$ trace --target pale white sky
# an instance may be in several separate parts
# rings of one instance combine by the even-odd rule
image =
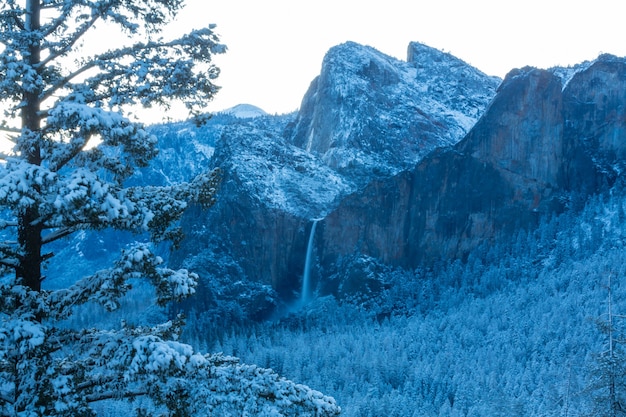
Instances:
[[[620,0],[525,0],[521,1],[493,0],[225,0],[219,1],[187,0],[187,6],[178,20],[188,28],[216,22],[218,32],[230,51],[214,60],[223,71],[217,83],[223,87],[209,108],[214,112],[241,103],[255,104],[270,113],[284,113],[297,109],[312,79],[319,74],[323,56],[330,47],[349,40],[372,46],[386,54],[405,60],[409,41],[418,41],[453,54],[488,74],[502,77],[512,68],[529,65],[545,68],[556,65],[569,65],[596,58],[599,53],[606,52],[626,56],[623,7]]]

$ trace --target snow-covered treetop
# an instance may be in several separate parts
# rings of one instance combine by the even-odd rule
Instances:
[[[204,175],[205,184],[192,191],[190,185],[151,193],[123,188],[123,183],[137,167],[145,166],[156,154],[156,139],[148,134],[142,124],[123,115],[132,105],[169,107],[172,102],[182,101],[192,114],[198,115],[217,91],[214,81],[220,72],[212,63],[212,55],[226,51],[211,26],[193,31],[177,39],[165,39],[161,37],[165,24],[173,19],[182,6],[182,1],[147,0],[142,2],[125,0],[75,1],[45,0],[9,1],[0,4],[0,104],[5,110],[4,129],[16,146],[0,168],[0,204],[13,211],[4,224],[5,228],[25,222],[24,213],[29,212],[27,225],[36,228],[23,233],[41,234],[41,245],[57,239],[78,229],[112,227],[135,231],[152,231],[156,238],[171,238],[170,224],[187,205],[181,197],[199,197],[215,191],[216,175]],[[109,49],[97,50],[84,41],[101,27],[123,33],[126,43]],[[12,267],[22,262],[22,250],[32,254],[39,249],[22,247],[28,242],[39,245],[22,235],[16,239],[19,247],[7,245],[2,248],[1,264]]]
[[[171,99],[183,99],[192,110],[214,95],[218,88],[212,83],[220,71],[211,63],[211,55],[224,52],[225,48],[213,32],[214,26],[196,30],[176,40],[165,40],[159,37],[165,24],[174,18],[184,1],[147,0],[142,2],[131,2],[123,0],[104,0],[87,2],[50,0],[37,2],[9,0],[0,5],[0,43],[3,49],[0,65],[2,101],[19,104],[25,91],[39,93],[39,101],[48,103],[48,109],[56,103],[65,102],[103,106],[116,106],[132,103],[168,105]],[[85,36],[100,26],[105,26],[107,31],[118,30],[128,39],[127,44],[115,48],[94,53],[99,49],[82,42]],[[13,106],[12,111],[19,111],[20,106]]]

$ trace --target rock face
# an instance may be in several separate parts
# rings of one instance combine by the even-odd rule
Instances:
[[[322,222],[318,250],[326,270],[331,270],[341,257],[356,254],[370,256],[387,263],[411,267],[441,259],[461,259],[484,240],[496,240],[522,227],[531,228],[542,214],[562,211],[573,194],[587,195],[612,182],[622,172],[626,147],[626,66],[625,60],[602,55],[597,61],[579,68],[569,79],[556,76],[560,72],[527,68],[512,71],[502,83],[484,115],[461,142],[452,147],[439,149],[422,160],[412,169],[385,180],[373,182],[360,193],[350,196]]]
[[[626,164],[626,59],[604,54],[584,70],[576,72],[569,81],[563,93],[564,109],[564,139],[567,145],[569,162],[567,184],[568,188],[574,188],[581,183],[587,190],[593,190],[606,181],[612,181],[624,172]]]
[[[373,177],[387,177],[409,167],[435,147],[451,145],[460,140],[482,113],[494,94],[500,80],[486,75],[453,56],[418,43],[410,43],[408,50],[408,62],[400,61],[385,55],[372,48],[349,42],[331,49],[324,58],[321,73],[312,83],[305,96],[293,127],[286,134],[292,143],[320,157],[326,165],[356,180],[359,185],[365,185]]]
[[[469,133],[456,150],[481,162],[492,165],[504,175],[520,178],[528,178],[539,183],[541,187],[561,187],[563,180],[562,164],[563,158],[563,128],[562,87],[561,80],[550,72],[531,68],[525,68],[510,73],[499,88],[498,93],[489,107],[486,114]]]

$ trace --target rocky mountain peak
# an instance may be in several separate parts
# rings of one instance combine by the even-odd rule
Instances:
[[[415,82],[428,87],[428,94],[449,108],[459,112],[475,121],[483,112],[486,104],[490,101],[494,94],[492,88],[497,87],[501,80],[494,76],[489,76],[460,59],[448,53],[418,42],[411,42],[408,47],[407,56],[407,63],[415,69]]]
[[[353,253],[413,268],[439,259],[463,259],[480,244],[508,238],[519,229],[532,230],[542,216],[560,212],[611,184],[625,171],[626,143],[626,59],[604,56],[594,62],[576,67],[574,74],[562,69],[545,70],[529,67],[512,70],[505,78],[483,116],[463,139],[452,147],[438,149],[421,160],[415,167],[386,180],[371,182],[365,189],[346,198],[338,208],[327,216],[320,228],[321,252],[327,266]]]
[[[369,47],[350,42],[331,48],[324,59],[321,73],[312,83],[304,98],[292,129],[286,133],[291,143],[319,156],[329,167],[356,178],[369,178],[373,175],[385,176],[392,175],[412,165],[435,147],[452,145],[461,139],[482,113],[495,92],[499,79],[486,75],[455,58],[433,49],[419,61],[403,62]],[[419,54],[413,54],[416,60]]]

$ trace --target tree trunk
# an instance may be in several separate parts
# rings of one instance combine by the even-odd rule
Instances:
[[[23,280],[23,284],[36,291],[41,290],[42,242],[42,228],[37,222],[39,215],[39,210],[37,206],[32,206],[21,210],[18,214],[18,242],[22,251],[20,264],[16,269],[16,275]],[[23,105],[21,112],[22,128],[22,138],[19,151],[25,158],[28,163],[35,165],[41,165],[41,149],[38,136],[41,125],[40,105],[41,95],[40,87],[24,92]],[[41,11],[40,0],[27,0],[26,5],[25,30],[32,33],[40,29],[40,15]],[[40,42],[33,39],[28,48],[27,63],[39,73],[42,69],[38,66],[41,61],[41,47]],[[36,192],[41,191],[35,188]]]

